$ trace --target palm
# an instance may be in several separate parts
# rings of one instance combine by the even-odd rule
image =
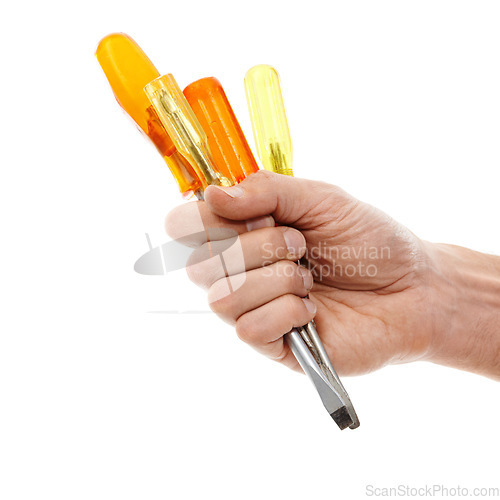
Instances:
[[[423,253],[420,248],[421,242],[412,233],[379,210],[351,198],[342,191],[335,194],[335,215],[332,219],[332,204],[328,196],[294,226],[302,231],[307,241],[307,262],[315,277],[315,283],[311,295],[318,307],[315,321],[324,344],[335,365],[341,373],[355,374],[374,370],[390,362],[407,361],[410,354],[414,357],[425,350],[425,343],[421,321],[425,300],[420,287],[414,286],[423,279]]]

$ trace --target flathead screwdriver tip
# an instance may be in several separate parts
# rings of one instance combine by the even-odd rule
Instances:
[[[342,430],[346,429],[347,427],[351,427],[354,423],[346,407],[347,406],[342,406],[332,413],[330,415],[337,425]],[[359,422],[358,425],[359,427]]]

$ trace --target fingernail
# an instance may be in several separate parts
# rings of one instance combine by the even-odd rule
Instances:
[[[309,299],[304,298],[302,299],[306,307],[311,314],[315,314],[317,309],[317,308],[314,302]]]
[[[241,197],[244,193],[242,188],[238,186],[224,187],[226,186],[214,186],[218,189],[222,191],[228,195],[233,198]]]
[[[246,222],[247,230],[250,231],[257,229],[268,227],[273,227],[275,226],[275,222],[272,216],[261,216],[263,217],[258,217],[250,220]]]
[[[288,258],[299,257],[302,253],[303,248],[304,250],[304,239],[302,235],[298,231],[291,229],[284,231],[284,238],[287,246],[288,254]]]
[[[311,272],[305,268],[298,266],[298,271],[301,276],[302,277],[304,286],[306,290],[310,290],[313,286],[313,278]]]

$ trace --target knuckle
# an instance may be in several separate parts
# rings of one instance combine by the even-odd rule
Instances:
[[[197,202],[190,202],[176,207],[169,212],[165,219],[165,231],[171,238],[181,241],[189,246],[197,246],[204,242],[202,239],[203,237],[204,226],[203,226],[201,210],[202,205]]]
[[[235,311],[236,307],[234,294],[229,287],[227,278],[223,278],[215,282],[208,290],[208,300],[211,310],[220,317],[229,322],[234,322],[235,316]]]
[[[165,231],[170,237],[175,238],[178,232],[179,222],[179,218],[178,213],[180,209],[179,207],[176,207],[170,211],[165,218],[164,225]]]
[[[276,265],[276,274],[278,279],[281,279],[286,281],[292,285],[296,284],[300,278],[298,271],[298,265],[291,261],[279,261]]]
[[[208,285],[206,278],[206,273],[203,272],[201,264],[193,264],[186,267],[186,272],[190,280],[195,284],[205,289]]]
[[[252,173],[252,174],[242,181],[250,186],[254,183],[258,184],[269,183],[274,183],[278,174],[264,169],[261,169],[256,172]]]
[[[209,253],[207,244],[205,244],[193,251],[187,260],[186,265],[186,271],[190,280],[199,286],[207,288],[212,284],[216,266],[214,261],[210,261]]]
[[[301,311],[300,306],[301,299],[295,295],[291,294],[287,294],[282,297],[283,302],[282,306],[283,310],[283,313],[291,319],[296,317],[298,312]]]
[[[281,231],[277,230],[279,228],[271,228],[263,230],[254,232],[256,233],[245,238],[246,248],[250,247],[250,242],[252,242],[252,250],[257,248],[259,252],[264,266],[271,264],[285,257],[286,255],[286,251],[283,244],[283,238],[281,235]]]
[[[237,335],[240,340],[246,343],[251,344],[256,344],[257,332],[254,324],[247,319],[246,315],[242,315],[236,322],[235,330]]]
[[[261,169],[251,175],[255,179],[273,179],[275,176],[275,174],[265,169]]]

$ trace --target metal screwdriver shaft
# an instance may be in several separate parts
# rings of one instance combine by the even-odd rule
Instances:
[[[249,70],[245,78],[245,88],[258,154],[265,168],[280,174],[292,176],[292,144],[278,74],[274,68],[266,65],[258,65]],[[352,429],[359,427],[359,421],[350,399],[333,367],[317,332],[314,320],[306,325],[292,330],[285,337],[298,362],[314,384],[328,412],[341,429],[348,427]]]

